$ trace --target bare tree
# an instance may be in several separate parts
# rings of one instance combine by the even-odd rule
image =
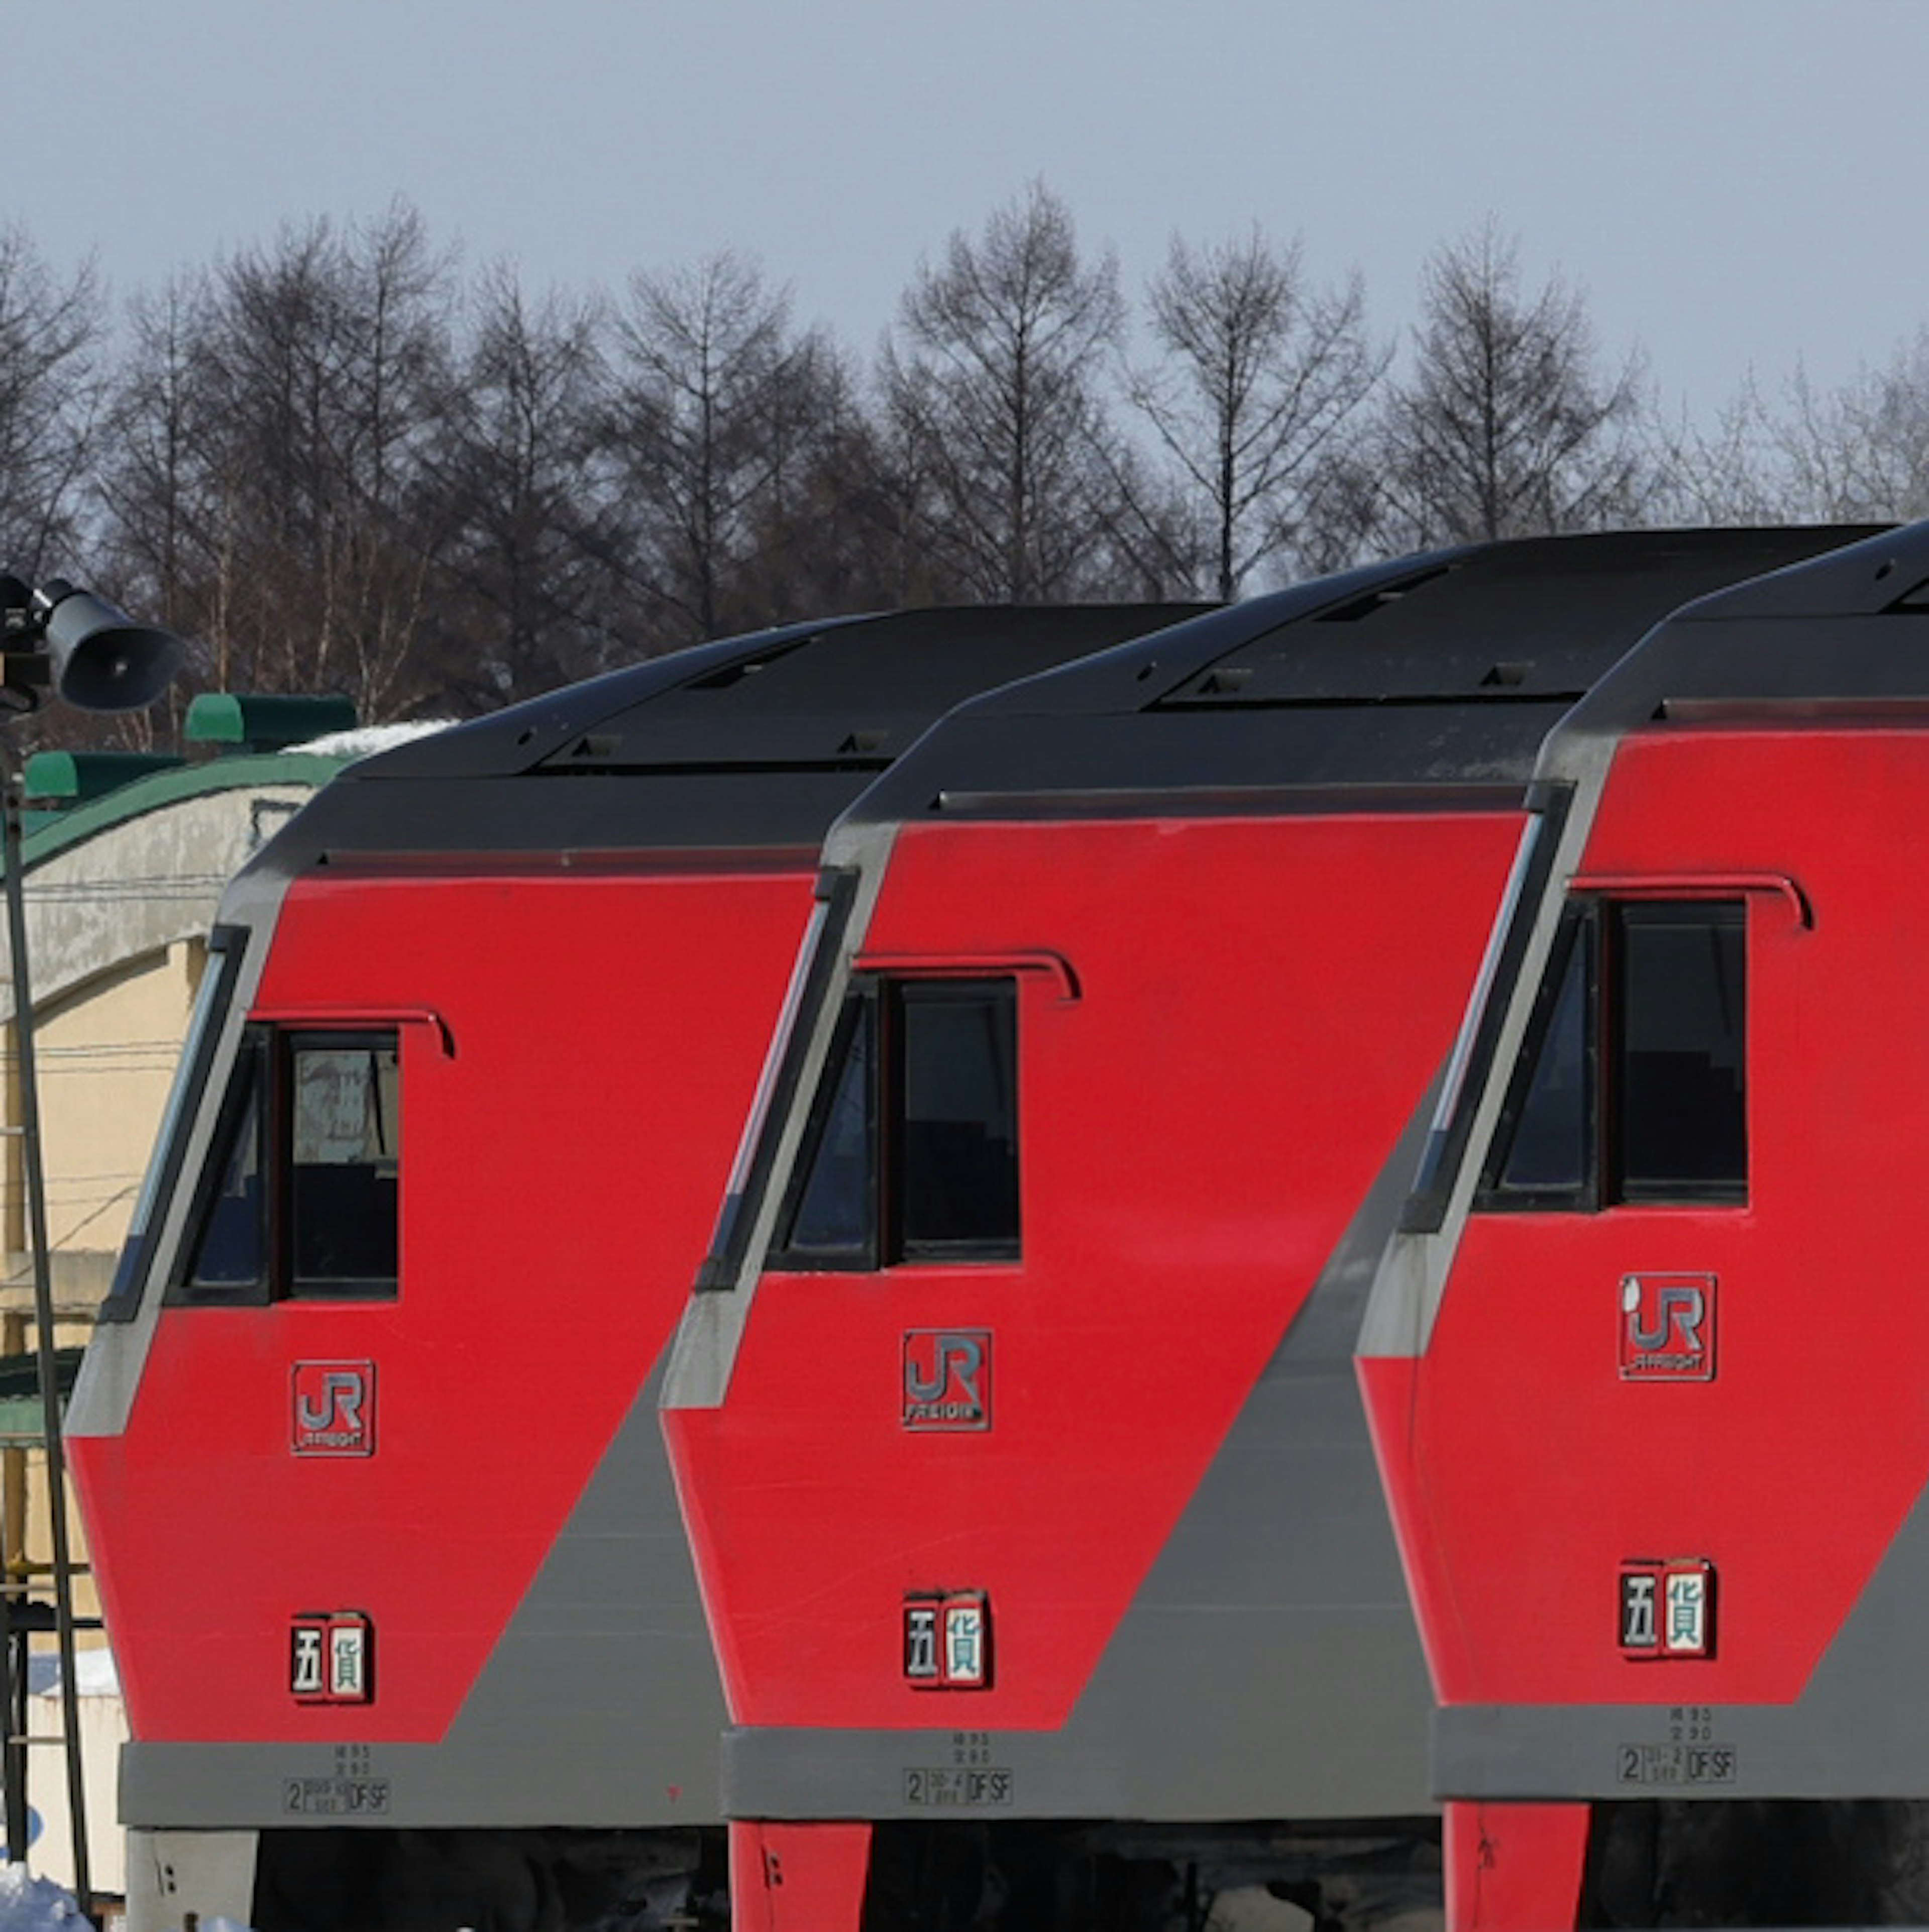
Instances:
[[[210,522],[217,511],[210,483],[212,422],[200,358],[211,323],[212,295],[206,273],[177,275],[156,295],[140,295],[129,305],[128,348],[115,374],[97,482],[105,513],[104,554],[122,594],[170,626],[194,626],[204,615],[203,572],[214,542]]]
[[[103,316],[101,293],[92,264],[84,265],[64,282],[57,278],[20,228],[0,228],[0,566],[30,577],[71,551],[79,537],[100,393],[96,356]]]
[[[1856,375],[1833,392],[1818,392],[1802,368],[1789,385],[1790,415],[1773,425],[1769,434],[1784,468],[1785,494],[1792,513],[1815,520],[1858,521],[1906,520],[1929,514],[1929,328],[1901,344],[1884,366],[1861,366]]]
[[[616,621],[620,586],[606,560],[616,545],[596,471],[608,382],[600,304],[552,295],[532,307],[508,267],[500,264],[484,272],[475,297],[475,316],[442,428],[424,461],[424,484],[441,500],[436,520],[448,527],[430,626],[438,682],[465,707],[524,697],[604,668]]]
[[[1800,514],[1794,504],[1788,464],[1780,444],[1786,430],[1772,423],[1751,376],[1717,413],[1712,428],[1704,428],[1684,412],[1676,422],[1656,424],[1652,432],[1656,469],[1646,520],[1665,524],[1756,526],[1792,520]]]
[[[809,611],[828,613],[962,600],[968,593],[930,552],[917,513],[925,488],[917,452],[886,416],[874,416],[865,409],[855,378],[842,357],[827,353],[816,366],[812,435],[781,490],[760,500],[753,521],[752,554],[735,579],[733,604],[746,622],[775,623]]]
[[[715,635],[731,616],[731,586],[754,563],[760,534],[781,525],[784,504],[799,488],[824,430],[826,409],[839,382],[836,355],[822,333],[792,328],[788,291],[770,286],[757,265],[725,251],[688,268],[632,278],[628,305],[616,320],[617,385],[609,441],[614,484],[632,534],[631,565],[638,589],[657,608],[660,646]]]
[[[1216,579],[1213,533],[1201,498],[1170,463],[1161,464],[1124,436],[1107,436],[1098,442],[1094,452],[1094,519],[1099,532],[1086,575],[1089,594],[1154,601],[1180,601],[1210,596]]]
[[[1610,376],[1598,373],[1591,327],[1581,296],[1555,278],[1536,292],[1523,289],[1516,248],[1490,224],[1474,236],[1437,250],[1422,274],[1423,320],[1415,334],[1414,365],[1390,393],[1380,421],[1377,464],[1383,535],[1418,545],[1585,529],[1638,516],[1643,471],[1642,366],[1634,356]]]
[[[208,377],[205,354],[213,326],[214,294],[206,272],[178,274],[156,294],[137,296],[128,309],[125,351],[111,380],[94,482],[100,502],[98,569],[128,608],[154,618],[194,642],[193,681],[226,689],[253,679],[237,678],[231,626],[217,620],[233,579],[224,571],[234,507],[220,487],[225,430]],[[189,694],[174,686],[155,710],[122,716],[111,734],[123,743],[144,745],[178,723]],[[74,736],[76,720],[63,719],[63,736]]]
[[[425,611],[439,530],[422,484],[422,458],[447,405],[450,265],[430,247],[418,216],[399,204],[377,223],[339,234],[324,220],[284,232],[272,247],[242,252],[137,313],[135,354],[119,389],[115,418],[128,456],[113,466],[110,498],[118,541],[164,574],[169,609],[203,642],[202,675],[266,688],[344,688],[373,716],[408,701],[404,675]]]
[[[976,597],[1021,602],[1071,597],[1090,587],[1104,544],[1104,466],[1098,459],[1111,437],[1100,385],[1122,322],[1116,262],[1109,254],[1090,265],[1080,257],[1070,214],[1042,184],[1034,184],[1019,200],[994,212],[976,238],[954,232],[940,268],[922,266],[902,302],[900,343],[887,341],[881,361],[881,386],[896,433],[910,454],[918,491],[910,512],[939,567]]]
[[[1175,236],[1164,269],[1150,284],[1148,299],[1152,338],[1165,354],[1161,365],[1133,372],[1129,392],[1190,491],[1202,500],[1210,531],[1216,594],[1230,601],[1262,561],[1297,562],[1312,542],[1361,408],[1384,373],[1391,352],[1372,346],[1365,329],[1364,286],[1357,274],[1337,292],[1307,287],[1298,243],[1276,250],[1255,230],[1246,240],[1193,249]]]
[[[1718,413],[1711,432],[1686,419],[1656,436],[1660,454],[1657,508],[1671,521],[1754,524],[1796,520],[1867,522],[1906,520],[1929,514],[1929,328],[1899,345],[1886,364],[1862,367],[1834,390],[1820,389],[1800,367],[1784,387],[1785,407],[1778,413],[1763,401],[1752,376]]]

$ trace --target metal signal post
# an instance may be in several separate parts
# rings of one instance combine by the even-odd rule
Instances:
[[[78,1694],[64,1454],[23,879],[21,770],[14,745],[0,728],[0,863],[4,868],[25,1196],[32,1258],[37,1358],[51,1523],[55,1624],[60,1670],[63,1739],[76,1895],[82,1915],[93,1920]],[[35,710],[49,687],[80,709],[112,712],[142,708],[159,695],[178,669],[183,647],[169,632],[136,624],[112,604],[57,578],[35,590],[13,576],[0,576],[0,721]],[[24,1860],[26,1833],[23,1682],[16,1682],[15,1632],[27,1607],[10,1576],[4,1580],[0,1636],[6,1676],[5,1814],[9,1858]]]

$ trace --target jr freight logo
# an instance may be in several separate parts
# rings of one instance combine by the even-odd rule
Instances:
[[[291,1451],[304,1456],[368,1456],[374,1451],[375,1369],[372,1361],[298,1361],[293,1365],[291,1382]]]
[[[1709,1382],[1714,1376],[1716,1276],[1705,1274],[1628,1274],[1622,1278],[1618,1322],[1619,1372],[1623,1380]]]
[[[989,1429],[991,1420],[992,1335],[989,1330],[915,1330],[904,1332],[903,1340],[901,1420],[904,1430],[914,1431],[982,1431]]]

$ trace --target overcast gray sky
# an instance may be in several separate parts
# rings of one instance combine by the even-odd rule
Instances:
[[[1379,328],[1406,324],[1424,256],[1492,216],[1518,236],[1531,274],[1558,270],[1585,290],[1605,351],[1642,346],[1663,394],[1712,410],[1751,366],[1772,390],[1804,356],[1814,376],[1832,383],[1929,322],[1929,255],[1920,215],[1929,154],[1929,0],[10,0],[0,211],[62,266],[90,252],[121,295],[311,215],[364,218],[403,194],[471,262],[512,256],[529,285],[619,287],[630,271],[736,248],[793,287],[799,312],[868,351],[920,257],[1040,177],[1072,207],[1085,243],[1116,246],[1130,288],[1158,263],[1174,230],[1196,242],[1260,227],[1304,242],[1308,268],[1322,281],[1360,268]]]

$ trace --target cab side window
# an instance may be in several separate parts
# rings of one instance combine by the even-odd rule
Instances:
[[[790,1266],[868,1269],[877,1266],[878,1138],[876,1115],[877,998],[874,989],[864,989],[847,998],[806,1132],[803,1156],[786,1210],[784,1245]]]
[[[265,1289],[268,1276],[268,1211],[266,1188],[268,1154],[263,1130],[264,1090],[267,1084],[266,1036],[250,1028],[244,1038],[218,1124],[210,1166],[204,1178],[185,1284],[196,1299],[247,1298]]]
[[[292,1036],[286,1039],[285,1054],[288,1143],[286,1167],[286,1288],[294,1296],[394,1293],[398,1275],[399,1152],[399,1063],[394,1036]]]
[[[392,1030],[302,1032],[257,1025],[247,1029],[205,1173],[175,1298],[196,1302],[248,1301],[283,1298],[394,1298],[399,1286],[400,1080],[398,1039]]]
[[[1483,1208],[1583,1210],[1621,1204],[1744,1204],[1748,1193],[1745,908],[1738,902],[1657,900],[1595,902],[1571,910],[1560,932],[1500,1122],[1478,1204]]]
[[[871,1268],[903,1263],[1016,1259],[1020,1250],[1016,988],[1012,981],[919,980],[867,981],[848,997],[807,1126],[801,1156],[782,1214],[777,1264],[788,1268]]]

